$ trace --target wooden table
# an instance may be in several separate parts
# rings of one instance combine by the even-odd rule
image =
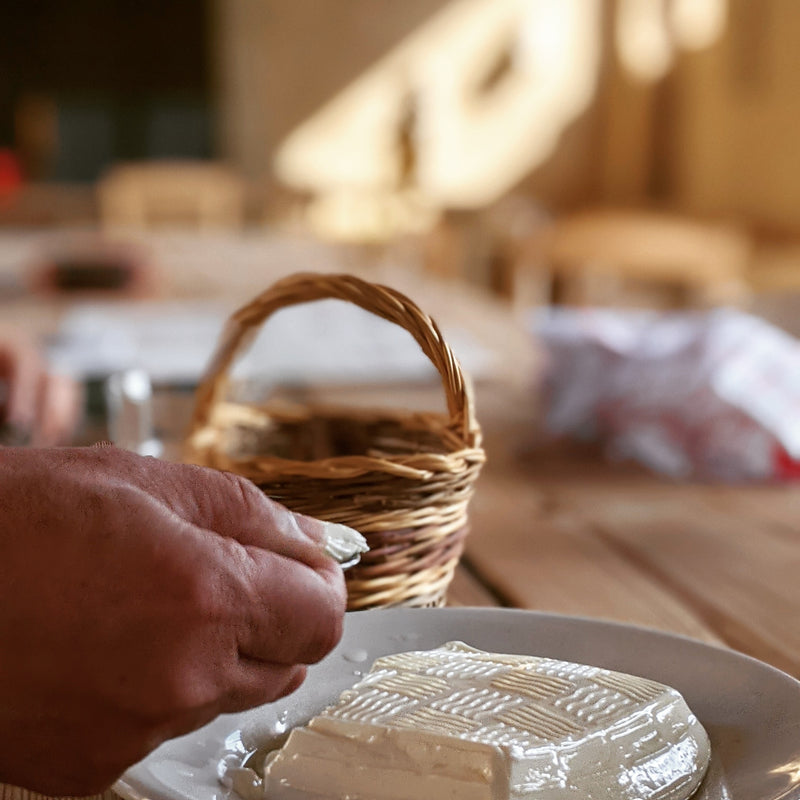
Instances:
[[[595,451],[562,444],[544,444],[537,432],[536,393],[531,385],[537,354],[518,317],[469,287],[435,283],[416,273],[399,274],[399,284],[437,317],[459,320],[498,355],[498,371],[477,385],[477,412],[484,429],[488,462],[479,480],[471,508],[472,527],[461,566],[450,590],[451,605],[501,605],[630,622],[733,647],[800,677],[800,486],[730,486],[674,483],[629,465],[610,465]],[[216,240],[201,242],[173,237],[151,242],[161,261],[170,296],[206,296],[222,285],[233,307],[297,263],[290,249],[263,248],[251,239],[226,252]],[[405,404],[428,407],[441,399],[441,388],[431,386],[389,391],[391,407]],[[6,304],[4,313],[40,329],[53,323],[54,308]],[[334,259],[304,257],[298,266],[310,269],[337,269],[343,266]],[[173,420],[188,419],[190,397],[160,399],[172,404]],[[386,400],[386,388],[376,387],[374,399],[357,392],[361,401]]]
[[[800,677],[800,486],[735,486],[673,483],[631,465],[610,465],[597,451],[572,445],[543,443],[511,397],[490,391],[481,393],[478,413],[486,431],[488,460],[471,508],[472,529],[459,579],[453,585],[453,602],[496,604],[623,621],[685,635],[734,648]]]

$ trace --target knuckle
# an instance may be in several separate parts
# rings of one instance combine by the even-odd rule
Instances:
[[[217,557],[216,553],[203,546],[196,549],[173,548],[169,554],[162,551],[160,580],[167,585],[168,595],[171,599],[171,611],[175,617],[183,617],[189,630],[193,631],[199,624],[221,620],[227,615],[230,602],[226,599],[229,592],[226,588],[229,569],[226,563]]]
[[[263,502],[263,496],[260,490],[249,480],[239,475],[229,472],[218,473],[227,490],[231,492],[235,498],[249,508],[251,508]]]
[[[215,590],[218,577],[212,570],[203,565],[195,564],[190,565],[180,564],[174,570],[175,574],[176,586],[179,590],[190,619],[201,619],[216,618],[220,612],[219,592]]]
[[[191,670],[187,670],[182,673],[176,673],[171,680],[166,681],[163,688],[166,707],[172,710],[172,717],[180,717],[193,714],[198,710],[216,702],[218,694],[216,687],[211,685],[204,677]]]
[[[325,657],[340,641],[343,631],[343,613],[332,602],[329,606],[322,608],[316,616],[316,623],[313,627],[305,651],[305,663],[314,663]]]
[[[148,699],[141,709],[142,716],[156,728],[163,726],[172,726],[186,718],[195,716],[199,710],[209,707],[218,702],[219,692],[215,681],[209,681],[207,675],[187,664],[176,662],[164,671],[158,683],[151,686]]]
[[[268,696],[261,702],[273,702],[281,698],[289,696],[301,686],[307,677],[307,667],[304,665],[296,665],[288,670],[281,680],[269,687]]]

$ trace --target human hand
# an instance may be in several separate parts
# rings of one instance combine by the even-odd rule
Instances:
[[[36,347],[17,332],[0,328],[0,422],[5,428],[5,438],[11,438],[11,443],[28,443],[38,446],[47,446],[66,443],[73,432],[79,416],[80,392],[77,384],[68,377],[49,372]]]
[[[0,781],[55,795],[86,794],[105,789],[127,768],[165,740],[198,727],[219,715],[278,699],[301,685],[308,665],[326,656],[341,636],[346,597],[341,567],[323,552],[324,524],[292,513],[267,499],[250,481],[201,467],[167,463],[111,448],[0,448],[0,741]]]

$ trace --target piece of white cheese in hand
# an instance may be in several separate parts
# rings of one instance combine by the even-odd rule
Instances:
[[[326,553],[338,561],[344,569],[354,565],[360,560],[361,555],[369,550],[366,538],[356,530],[342,524],[330,522],[324,522],[325,533],[324,548]]]

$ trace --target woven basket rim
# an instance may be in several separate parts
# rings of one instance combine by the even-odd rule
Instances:
[[[429,480],[437,474],[457,474],[474,465],[484,464],[486,460],[485,451],[481,448],[467,448],[442,454],[432,453],[378,457],[365,455],[341,455],[307,461],[285,458],[268,454],[245,456],[225,453],[221,454],[211,446],[192,448],[193,455],[205,455],[204,463],[224,461],[245,477],[258,482],[266,482],[280,475],[288,479],[305,478],[336,480],[348,480],[373,473],[391,474],[396,477],[419,480]]]
[[[206,421],[198,430],[212,430],[231,427],[237,424],[266,427],[275,420],[302,422],[313,419],[347,419],[367,424],[378,422],[394,422],[416,430],[426,430],[458,444],[454,449],[473,446],[461,434],[460,430],[454,427],[448,414],[440,411],[416,410],[370,406],[353,407],[342,403],[288,401],[280,398],[263,402],[253,402],[231,399],[219,401],[210,412]],[[221,417],[226,417],[222,426],[217,419]]]
[[[316,419],[320,412],[330,412],[332,416],[368,423],[378,420],[386,420],[407,424],[413,422],[416,429],[429,432],[440,437],[442,450],[425,449],[412,453],[385,453],[380,455],[360,454],[332,455],[311,460],[288,458],[270,453],[233,453],[219,448],[219,438],[238,421],[243,425],[269,424],[271,404],[242,403],[226,401],[217,405],[206,425],[193,431],[187,442],[189,450],[195,454],[220,455],[228,463],[245,469],[254,477],[263,476],[267,464],[270,472],[282,471],[286,476],[300,477],[309,476],[335,478],[352,477],[354,473],[389,472],[407,478],[429,479],[437,472],[449,473],[462,471],[464,463],[485,463],[485,453],[483,448],[468,445],[450,425],[447,415],[437,412],[414,412],[380,409],[349,409],[343,406],[323,404],[292,404],[291,409],[303,418]],[[217,414],[230,415],[226,425],[214,424]],[[287,407],[281,402],[280,409]]]

